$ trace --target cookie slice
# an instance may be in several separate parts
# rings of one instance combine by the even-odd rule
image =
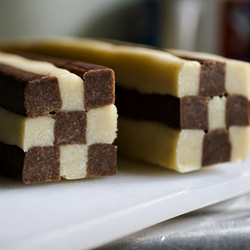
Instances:
[[[61,68],[50,62],[37,59],[31,60],[19,55],[1,52],[0,57],[0,108],[0,142],[1,152],[0,156],[1,162],[0,173],[7,176],[18,179],[28,184],[59,180],[61,178],[74,179],[112,175],[117,172],[116,159],[116,146],[111,145],[116,137],[117,123],[117,110],[114,104],[114,73],[111,69],[100,66],[76,62],[79,76],[65,68]]]

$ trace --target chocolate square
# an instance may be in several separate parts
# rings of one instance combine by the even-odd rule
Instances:
[[[99,70],[92,70],[88,72],[84,75],[85,87],[84,99],[85,101],[85,107],[87,111],[93,108],[96,108],[114,103],[115,97],[114,77],[114,73],[112,70],[108,69],[101,69]]]
[[[225,92],[225,63],[215,61],[203,60],[205,61],[200,60],[201,67],[200,78],[199,95],[206,96],[219,96],[224,94]]]
[[[207,97],[197,96],[185,96],[180,99],[181,104],[180,107],[180,120],[181,126],[180,124],[181,129],[193,129],[208,130],[208,99]]]
[[[60,110],[62,105],[62,102],[59,87],[58,80],[56,77],[52,77],[44,76],[44,77],[29,82],[26,87],[25,90],[24,97],[25,95],[25,105],[27,112],[27,116],[31,117],[47,115],[47,114],[56,112]]]
[[[86,113],[83,111],[67,111],[63,112],[60,112],[56,113],[55,118],[54,136],[55,138],[55,145],[59,145],[78,144],[86,144]]]
[[[40,183],[49,181],[53,181],[60,180],[60,161],[59,148],[57,147],[47,146],[49,147],[33,147],[30,149],[28,151],[25,155],[24,166],[23,170],[22,179],[25,184]]]
[[[229,95],[228,97],[227,95],[226,108],[226,122],[227,126],[248,126],[249,124],[249,103],[247,98],[243,96],[239,95]]]
[[[231,153],[231,144],[229,140],[229,135],[227,130],[225,129],[217,129],[209,132],[204,136],[203,143],[202,165],[203,166],[207,166],[219,163],[230,161]]]
[[[88,159],[87,172],[86,177],[92,177],[105,176],[112,175],[116,174],[117,170],[117,163],[116,165],[117,159],[117,151],[115,146],[110,144],[106,144],[96,143],[98,144],[93,144],[89,146],[88,151]]]
[[[7,176],[11,178],[16,179],[25,183],[25,184],[29,184],[60,180],[60,168],[59,147],[34,147],[30,149],[26,153],[20,148],[14,145],[7,145],[1,142],[0,143],[0,166],[0,174]]]
[[[29,72],[4,64],[0,64],[0,105],[6,109],[21,115],[31,117],[46,115],[51,112],[55,112],[60,110],[62,104],[59,87],[58,81],[56,77],[52,77],[33,73]]]

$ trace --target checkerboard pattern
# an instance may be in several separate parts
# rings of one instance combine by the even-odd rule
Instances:
[[[161,123],[184,132],[186,137],[193,141],[197,140],[194,147],[196,152],[200,151],[198,158],[201,158],[200,166],[207,166],[228,161],[239,162],[244,158],[247,153],[241,153],[250,146],[243,143],[249,144],[244,137],[249,137],[249,102],[247,97],[241,94],[230,92],[226,89],[226,62],[218,62],[214,60],[199,59],[183,57],[185,59],[200,61],[200,73],[199,90],[197,95],[189,95],[181,97],[177,97],[170,95],[148,94],[142,94],[135,90],[123,88],[117,83],[116,91],[117,97],[116,104],[119,110],[120,116],[131,118],[135,120],[141,120]],[[198,130],[195,139],[192,135],[194,130]],[[185,143],[186,151],[190,150],[188,145]],[[191,149],[189,154],[195,154]]]
[[[124,135],[127,145],[124,149],[126,155],[138,159],[168,167],[179,164],[175,154],[183,140],[181,138],[176,145],[176,139],[182,133],[184,139],[188,138],[182,146],[181,154],[186,158],[190,148],[190,141],[196,150],[190,150],[190,161],[186,170],[190,172],[194,162],[191,158],[199,151],[197,158],[197,168],[221,162],[230,161],[240,162],[247,157],[249,146],[249,126],[250,72],[248,63],[237,62],[213,55],[201,54],[186,52],[157,49],[140,46],[136,44],[129,44],[118,41],[106,41],[83,39],[61,39],[30,41],[24,45],[17,41],[10,45],[11,48],[22,48],[28,51],[35,51],[43,53],[97,63],[113,68],[116,73],[117,87],[117,105],[120,117],[132,118],[133,123],[125,122],[124,130],[133,133],[132,137]],[[167,157],[164,153],[158,154],[163,146],[167,148],[171,139],[173,143],[174,153],[168,156],[175,157],[174,165],[171,161],[162,163]],[[147,129],[143,135],[136,135],[142,130],[135,125],[144,126],[137,119],[145,121]],[[163,127],[161,134],[157,131],[159,127]],[[175,134],[174,140],[169,134]],[[120,151],[124,144],[120,139],[121,144]],[[164,159],[160,163],[159,155]],[[120,134],[124,133],[119,128]],[[130,151],[133,145],[133,152]]]
[[[190,127],[187,121],[187,126],[182,127],[182,129],[192,129],[196,128],[204,130],[202,157],[202,166],[206,166],[218,163],[230,161],[238,161],[236,153],[235,153],[240,146],[239,141],[244,139],[240,138],[243,130],[248,130],[249,122],[249,102],[247,97],[236,93],[229,93],[226,87],[226,70],[228,70],[226,62],[221,62],[214,60],[210,60],[205,58],[201,59],[183,56],[181,58],[189,60],[195,60],[200,62],[201,67],[199,91],[198,96],[193,96],[194,102],[185,103],[185,97],[181,99],[181,119],[191,120],[192,124]],[[188,110],[197,110],[194,114]],[[197,102],[200,98],[202,101]],[[236,81],[234,85],[238,85]],[[199,107],[199,110],[194,106]],[[234,139],[235,137],[239,140]]]
[[[0,143],[1,152],[0,159],[2,163],[0,173],[20,180],[26,183],[38,183],[42,182],[60,180],[61,177],[69,179],[74,179],[112,175],[116,173],[117,169],[116,164],[116,146],[112,145],[116,135],[117,111],[114,105],[114,72],[110,69],[104,67],[78,62],[65,61],[61,67],[79,74],[84,83],[84,97],[83,110],[62,110],[60,95],[60,88],[55,89],[57,79],[50,82],[46,81],[48,86],[42,91],[37,91],[36,84],[39,88],[40,80],[35,81],[33,80],[42,78],[36,74],[21,70],[23,75],[31,74],[33,79],[31,84],[30,78],[22,78],[23,88],[20,92],[16,93],[10,91],[6,91],[1,95],[6,95],[13,100],[15,97],[22,95],[24,110],[18,111],[18,105],[11,105],[2,98],[1,105],[4,110],[8,114],[13,115],[19,119],[24,119],[26,128],[33,122],[37,126],[30,130],[31,135],[28,136],[32,141],[31,145],[25,150],[17,146],[6,143],[6,141]],[[11,70],[16,67],[7,65],[9,74],[7,82],[15,82],[18,77],[13,77]],[[36,99],[43,100],[43,112],[30,104],[35,103]],[[6,70],[2,70],[0,77],[0,86],[6,84]],[[29,108],[33,112],[27,112]],[[49,100],[46,105],[44,101]],[[39,60],[39,57],[32,59]],[[47,76],[42,76],[43,80]],[[42,118],[46,116],[46,121]],[[67,68],[64,64],[68,64]],[[38,137],[36,133],[40,133]]]

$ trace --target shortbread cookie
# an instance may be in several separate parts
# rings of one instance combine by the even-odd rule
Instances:
[[[133,158],[156,164],[182,172],[186,172],[199,169],[204,166],[230,161],[241,162],[248,156],[250,147],[249,110],[250,88],[250,64],[213,55],[185,53],[178,51],[157,49],[125,43],[82,39],[47,39],[38,41],[14,42],[12,48],[39,52],[49,55],[59,55],[64,58],[82,60],[107,66],[112,68],[116,71],[117,91],[116,104],[119,110],[119,129],[117,142],[120,154]]]
[[[114,71],[108,68],[81,62],[66,61],[70,66],[60,68],[51,62],[40,60],[38,55],[33,55],[36,59],[31,60],[19,55],[1,52],[0,57],[0,142],[1,152],[0,156],[1,162],[0,173],[27,183],[35,183],[58,180],[62,177],[68,179],[75,179],[111,175],[115,174],[117,170],[116,161],[116,146],[111,145],[116,137],[117,123],[117,110],[114,104],[115,93],[114,84]],[[63,60],[52,58],[50,60],[55,60],[64,64]]]

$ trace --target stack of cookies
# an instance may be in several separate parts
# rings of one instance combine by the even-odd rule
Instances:
[[[249,154],[250,144],[249,111],[250,87],[250,63],[239,61],[209,54],[174,50],[163,50],[115,41],[106,41],[69,38],[71,39],[50,39],[20,42],[14,42],[2,47],[25,51],[27,58],[36,59],[28,55],[27,51],[41,53],[45,55],[61,57],[66,61],[74,60],[85,61],[96,64],[104,65],[113,69],[116,75],[116,104],[119,115],[119,120],[117,144],[119,154],[131,158],[173,169],[179,172],[187,172],[199,169],[203,167],[225,162],[235,162],[239,163],[245,160]],[[51,61],[54,65],[61,67],[59,62]]]

